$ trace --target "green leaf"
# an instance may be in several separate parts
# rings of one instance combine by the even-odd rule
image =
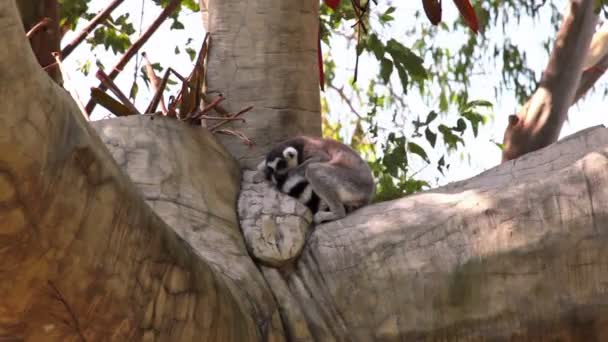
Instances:
[[[189,9],[193,11],[193,12],[197,12],[201,10],[200,9],[198,1],[194,0],[182,0],[182,2],[181,2],[184,7]]]
[[[181,30],[183,30],[185,28],[183,24],[179,21],[178,20],[174,20],[171,26],[170,25],[170,29]]]
[[[469,108],[480,106],[485,107],[493,107],[493,105],[491,102],[484,100],[473,100],[475,101],[470,101],[467,106]]]
[[[420,157],[428,163],[430,163],[430,160],[429,160],[427,155],[423,148],[417,144],[412,142],[409,142],[408,145],[408,151],[409,151],[420,156]]]
[[[437,135],[438,134],[434,133],[427,127],[425,131],[425,135],[426,139],[430,144],[433,148],[435,147]]]
[[[433,121],[437,118],[438,114],[434,111],[430,111],[425,122],[426,125],[430,124]]]
[[[389,83],[391,74],[392,74],[393,69],[393,65],[392,61],[386,58],[382,58],[381,63],[380,73],[381,77],[385,84]]]
[[[196,57],[196,51],[193,49],[189,47],[188,47],[185,49],[190,58],[191,62],[192,60],[193,62]]]
[[[440,111],[445,113],[446,112],[448,111],[448,100],[444,91],[441,91],[439,98],[439,105]]]
[[[407,94],[408,85],[409,81],[408,75],[404,68],[399,64],[394,64],[394,65],[397,70],[401,83],[403,90],[404,93]]]
[[[465,121],[461,118],[460,117],[457,121],[457,125],[454,129],[454,130],[463,134],[466,129],[467,126]]]
[[[423,65],[423,60],[409,49],[394,39],[390,39],[386,45],[386,49],[393,58],[394,64],[400,64],[405,67],[405,68],[412,77],[417,79],[422,80],[427,78],[427,74],[426,70]]]
[[[129,97],[131,100],[135,100],[136,97],[138,92],[139,88],[137,84],[137,82],[133,82],[132,86],[130,90],[130,93]]]
[[[376,34],[371,34],[369,37],[367,42],[368,48],[375,55],[376,59],[381,60],[383,57],[385,52],[384,51],[384,46],[380,40],[378,38]]]
[[[442,156],[437,163],[437,170],[444,176],[445,176],[444,171],[445,161],[444,156]]]

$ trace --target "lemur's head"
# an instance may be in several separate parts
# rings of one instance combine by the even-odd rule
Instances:
[[[271,150],[266,156],[265,160],[258,165],[258,170],[263,173],[266,179],[276,184],[282,183],[287,177],[289,170],[298,166],[301,162],[301,147],[297,144],[280,144]]]

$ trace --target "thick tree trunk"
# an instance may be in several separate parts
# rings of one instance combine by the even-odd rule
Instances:
[[[342,340],[371,341],[604,341],[608,335],[608,272],[606,268],[608,236],[608,129],[596,128],[569,138],[546,149],[529,154],[515,163],[505,163],[472,179],[399,200],[373,205],[353,213],[342,220],[316,227],[294,270],[270,280],[271,287],[286,298],[279,303],[284,311],[299,310],[304,311],[310,334],[318,340],[328,340],[329,336]]]
[[[243,166],[253,168],[270,145],[296,134],[321,135],[319,84],[317,69],[318,1],[248,0],[201,0],[201,7],[209,11],[204,14],[211,39],[208,67],[207,84],[209,92],[220,92],[227,98],[226,107],[232,111],[254,104],[254,109],[246,115],[246,123],[234,122],[229,128],[240,131],[256,143],[255,148],[249,148],[233,136],[219,136],[224,144]]]
[[[81,116],[71,98],[42,72],[28,45],[13,2],[0,2],[0,35],[8,47],[0,51],[0,276],[0,339],[56,341],[144,340],[148,341],[373,340],[483,341],[487,340],[598,341],[608,336],[607,210],[608,206],[608,130],[591,130],[519,159],[517,163],[506,163],[475,178],[407,198],[366,207],[341,220],[316,227],[296,264],[279,270],[252,264],[237,227],[234,207],[239,178],[238,166],[209,134],[170,119],[142,116],[95,123],[102,140]],[[102,144],[106,142],[116,161]],[[129,172],[135,184],[124,175]]]
[[[0,340],[57,341],[129,341],[138,340],[157,341],[211,340],[257,341],[264,335],[256,320],[266,319],[266,331],[270,331],[272,317],[255,317],[247,312],[247,305],[230,290],[238,286],[203,259],[144,203],[139,192],[121,171],[95,133],[83,119],[73,101],[41,69],[30,48],[14,1],[1,1],[0,6],[0,34],[5,48],[0,50],[0,296]],[[227,173],[234,172],[236,166],[217,164]],[[179,134],[193,138],[195,132],[185,129]],[[234,191],[226,195],[229,200],[237,195]],[[229,221],[219,219],[218,226],[226,222],[229,230]],[[222,154],[216,152],[209,155],[220,158]]]

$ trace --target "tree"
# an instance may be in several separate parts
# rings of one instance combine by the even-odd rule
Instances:
[[[239,167],[211,134],[173,119],[155,116],[135,116],[92,124],[96,131],[83,119],[73,100],[42,71],[29,46],[14,1],[0,3],[0,26],[8,48],[0,51],[0,104],[7,114],[0,116],[0,166],[1,268],[4,281],[0,282],[0,334],[6,339],[79,340],[208,340],[361,339],[402,339],[489,338],[590,340],[604,335],[604,236],[601,223],[605,214],[605,159],[601,151],[606,146],[605,129],[587,132],[514,165],[507,163],[475,179],[404,199],[374,205],[314,231],[298,263],[280,270],[255,265],[248,255],[238,228],[234,206],[239,186]],[[299,11],[287,5],[286,11]]]

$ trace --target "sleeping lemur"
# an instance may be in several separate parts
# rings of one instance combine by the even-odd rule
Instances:
[[[265,178],[273,182],[279,190],[297,198],[309,207],[313,213],[315,223],[343,218],[347,213],[370,203],[375,190],[374,180],[368,165],[355,151],[346,145],[334,140],[305,136],[300,136],[284,141],[273,148],[266,156],[265,160],[258,165],[258,170],[264,173]]]

